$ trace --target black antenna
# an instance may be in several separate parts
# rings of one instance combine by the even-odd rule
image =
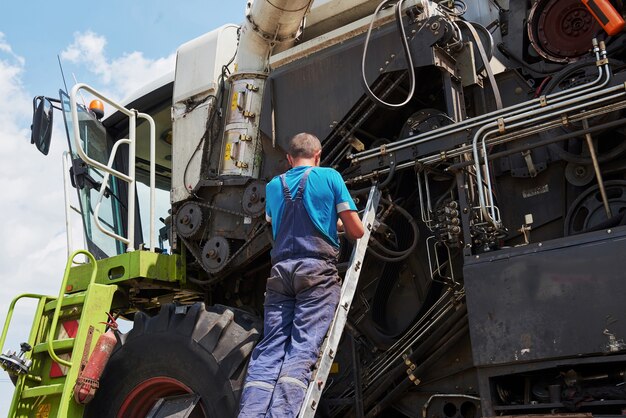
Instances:
[[[68,93],[68,90],[66,82],[62,65],[60,58],[60,57],[57,53],[57,57],[61,73],[65,88],[65,92]]]

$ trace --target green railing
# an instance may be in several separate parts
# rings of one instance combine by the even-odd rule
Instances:
[[[78,250],[73,252],[67,261],[62,283],[56,302],[55,310],[52,316],[51,323],[48,333],[47,340],[47,350],[52,359],[58,363],[66,366],[71,367],[72,363],[61,358],[55,353],[53,345],[53,336],[56,329],[64,298],[70,271],[74,260],[77,255],[82,254],[88,258],[92,267],[91,275],[89,284],[94,284],[97,272],[97,266],[95,258],[92,254],[85,250]],[[4,346],[12,318],[15,306],[18,301],[22,299],[37,299],[39,302],[38,312],[41,311],[42,304],[45,304],[49,300],[54,300],[54,296],[50,296],[27,293],[20,295],[13,299],[10,305],[0,339],[0,352],[4,351]],[[31,346],[34,344],[34,341],[28,341]]]
[[[76,250],[69,258],[66,265],[63,279],[52,318],[50,328],[49,328],[47,341],[48,345],[47,350],[51,358],[58,363],[66,366],[71,367],[72,363],[58,357],[54,350],[52,342],[53,340],[53,334],[55,331],[57,326],[58,320],[65,294],[67,283],[74,258],[80,254],[87,256],[93,267],[92,268],[89,285],[93,284],[95,280],[97,272],[97,264],[94,256],[86,250]]]

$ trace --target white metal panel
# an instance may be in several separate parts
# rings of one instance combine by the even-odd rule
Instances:
[[[200,94],[210,94],[215,92],[221,72],[222,66],[228,63],[235,54],[237,46],[237,25],[228,24],[203,35],[180,46],[177,52],[177,57],[173,97],[173,102],[175,103]]]
[[[188,198],[191,190],[195,188],[200,180],[203,154],[202,150],[206,144],[201,143],[206,130],[207,120],[215,104],[215,100],[207,97],[216,94],[223,66],[229,63],[234,56],[237,48],[237,25],[226,25],[184,44],[178,49],[173,96],[172,119],[172,179],[171,202],[175,203]]]

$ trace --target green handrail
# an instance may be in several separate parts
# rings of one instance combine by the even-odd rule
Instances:
[[[55,353],[52,342],[53,340],[52,336],[56,329],[60,312],[65,295],[66,288],[69,277],[70,270],[72,266],[74,258],[79,254],[82,254],[88,257],[90,262],[93,266],[90,279],[89,285],[93,284],[95,281],[97,270],[97,266],[95,258],[91,253],[86,250],[78,250],[73,252],[67,261],[62,283],[56,303],[56,306],[52,318],[51,325],[49,329],[47,341],[47,350],[51,358],[58,363],[70,367],[72,366],[72,362],[59,358],[57,354]]]
[[[26,294],[22,294],[13,299],[10,305],[5,322],[2,333],[0,337],[0,352],[3,352],[4,346],[10,323],[12,319],[14,308],[17,302],[22,298],[37,299],[40,301],[45,298],[50,299],[55,299],[51,296],[27,293]]]

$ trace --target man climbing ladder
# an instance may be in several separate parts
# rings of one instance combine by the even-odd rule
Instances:
[[[292,169],[268,183],[266,193],[266,215],[272,226],[275,243],[271,254],[273,266],[267,284],[265,302],[264,336],[253,352],[241,399],[239,417],[295,417],[300,410],[311,375],[312,369],[318,358],[320,346],[334,315],[340,296],[340,282],[336,267],[339,246],[337,228],[342,226],[348,239],[358,239],[363,235],[364,229],[356,211],[356,207],[339,173],[330,168],[320,167],[321,143],[312,134],[302,133],[291,138],[287,157]]]

